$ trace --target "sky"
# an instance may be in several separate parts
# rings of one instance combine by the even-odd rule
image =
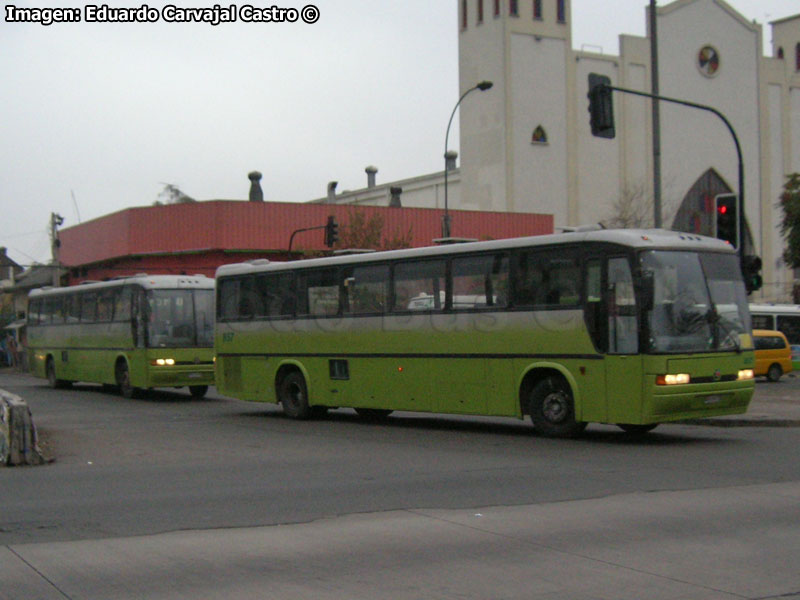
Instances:
[[[167,23],[162,19],[149,23],[11,23],[0,15],[0,246],[7,247],[9,256],[23,266],[50,260],[49,222],[51,212],[62,216],[67,227],[133,206],[152,205],[169,183],[197,200],[248,198],[250,170],[261,171],[265,200],[301,202],[325,196],[328,181],[339,181],[338,191],[366,187],[365,166],[378,166],[378,184],[442,170],[446,124],[458,97],[457,0],[314,0],[319,15],[316,23]],[[573,47],[617,55],[619,34],[645,35],[645,0],[572,0]],[[728,0],[729,4],[747,18],[764,24],[800,12],[799,0]],[[5,0],[4,6],[86,8],[85,0],[65,0],[55,3]],[[302,9],[304,2],[249,0],[254,5]],[[212,7],[217,0],[173,0],[173,5],[189,8]],[[108,2],[113,6],[162,8],[166,2],[138,0],[128,3]],[[450,131],[449,148],[458,149],[457,120]],[[765,44],[769,47],[769,27],[764,28]]]

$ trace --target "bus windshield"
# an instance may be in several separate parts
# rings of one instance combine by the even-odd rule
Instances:
[[[642,267],[654,275],[654,292],[653,305],[646,315],[650,351],[654,353],[703,352],[719,350],[740,350],[739,333],[749,333],[751,329],[745,289],[741,279],[738,256],[731,254],[661,251],[648,251],[642,255]]]
[[[174,290],[152,290],[148,292],[149,320],[149,347],[211,347],[213,343],[213,290],[172,289]]]

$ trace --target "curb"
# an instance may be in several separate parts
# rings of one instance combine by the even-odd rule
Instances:
[[[721,427],[772,427],[777,428],[800,427],[800,419],[780,418],[776,418],[768,416],[755,415],[747,418],[737,417],[726,417],[682,420],[676,422],[682,424],[702,426]]]
[[[26,402],[21,398],[4,390],[0,389],[0,465],[14,466],[19,465],[40,465],[47,462],[38,447],[38,439],[31,412]]]

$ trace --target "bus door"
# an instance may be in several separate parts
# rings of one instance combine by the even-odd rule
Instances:
[[[639,352],[639,340],[636,298],[630,264],[625,256],[607,258],[607,271],[605,301],[607,310],[607,354],[605,359],[606,395],[608,406],[608,421],[616,423],[637,423],[641,414],[642,388],[642,358]]]

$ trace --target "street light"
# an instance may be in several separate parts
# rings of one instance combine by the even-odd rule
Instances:
[[[482,81],[466,91],[457,102],[451,114],[447,127],[445,143],[445,160],[444,183],[444,201],[445,213],[442,219],[442,238],[450,238],[450,218],[448,210],[448,169],[447,160],[449,133],[453,118],[460,104],[468,94],[476,90],[485,91],[491,88],[494,84],[490,81]]]

